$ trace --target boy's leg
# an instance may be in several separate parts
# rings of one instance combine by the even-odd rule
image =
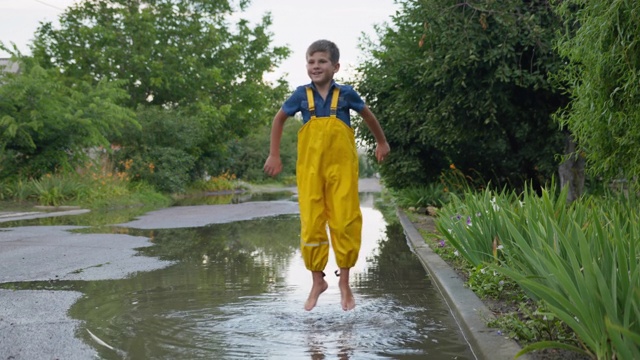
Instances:
[[[296,173],[301,225],[301,251],[307,270],[323,272],[328,261],[329,249],[329,241],[326,229],[327,220],[324,195],[324,177],[318,172],[322,167],[321,159],[317,141],[313,141],[313,134],[318,132],[319,121],[311,121],[303,126],[298,135],[298,157],[296,167]]]
[[[313,283],[312,288],[306,301],[304,307],[305,310],[309,311],[313,309],[317,303],[319,296],[328,288],[328,284],[324,278],[325,274],[321,271],[312,271],[312,277]]]
[[[312,274],[313,284],[304,308],[308,311],[314,308],[320,295],[327,289],[328,285],[324,278],[323,271],[328,261],[329,251],[329,241],[326,228],[327,219],[325,207],[323,178],[318,173],[318,169],[322,168],[320,155],[321,151],[313,135],[322,130],[321,122],[313,121],[304,125],[298,135],[298,157],[296,169],[301,225],[301,251],[306,267]]]
[[[334,138],[333,147],[331,151],[332,165],[326,169],[325,177],[327,181],[325,187],[325,198],[327,217],[331,235],[331,245],[333,249],[338,267],[342,269],[352,267],[356,264],[359,254],[361,244],[362,216],[360,208],[358,181],[358,159],[352,132],[341,128],[342,132]],[[343,124],[338,124],[343,128]]]
[[[350,268],[341,268],[340,273],[339,286],[341,294],[341,306],[344,311],[348,311],[354,309],[356,305],[355,300],[349,282],[349,278]]]
[[[341,294],[341,304],[344,311],[355,309],[355,300],[349,284],[350,269],[355,265],[358,259],[361,244],[362,216],[358,191],[358,159],[352,130],[346,128],[337,120],[336,136],[332,139],[331,156],[332,162],[325,175],[328,180],[326,186],[326,199],[327,215],[331,236],[331,241],[337,264],[340,269],[340,278],[339,283]]]

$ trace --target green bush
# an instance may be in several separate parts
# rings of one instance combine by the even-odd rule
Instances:
[[[444,185],[437,183],[431,183],[422,186],[418,186],[400,189],[391,189],[390,191],[395,199],[397,205],[403,208],[414,207],[441,206],[449,201],[449,194],[445,190]]]
[[[228,144],[228,157],[220,164],[220,168],[228,170],[242,180],[254,183],[261,183],[273,180],[263,172],[263,166],[269,154],[270,146],[270,137],[271,125],[259,127],[245,138],[238,140],[234,140]],[[285,178],[295,177],[297,154],[297,134],[303,123],[295,117],[286,121],[283,131],[280,147],[280,155],[283,166],[282,172],[275,179],[283,182]]]
[[[359,160],[359,178],[369,178],[373,177],[376,173],[378,168],[376,163],[375,163],[367,156],[363,154],[359,154],[358,158]]]

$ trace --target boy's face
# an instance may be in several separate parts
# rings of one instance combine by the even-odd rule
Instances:
[[[340,64],[338,63],[334,64],[332,63],[328,52],[316,52],[307,56],[307,61],[306,65],[308,76],[316,85],[325,85],[331,82],[335,73],[339,70]]]

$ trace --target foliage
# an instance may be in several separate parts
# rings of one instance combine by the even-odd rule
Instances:
[[[482,265],[479,265],[470,269],[468,278],[466,283],[473,292],[481,298],[497,299],[501,298],[509,301],[522,300],[518,298],[522,297],[521,291],[515,283],[502,274],[497,272]]]
[[[46,69],[34,64],[28,57],[15,58],[20,61],[22,73],[0,75],[2,83],[0,87],[0,179],[11,177],[38,178],[44,174],[59,171],[70,171],[87,161],[89,154],[88,150],[101,146],[108,146],[110,137],[120,133],[124,126],[137,127],[133,112],[117,105],[126,95],[117,82],[101,81],[94,85],[78,79],[69,79],[55,69]]]
[[[640,232],[638,204],[634,195],[582,199],[567,206],[565,189],[558,194],[545,190],[540,197],[528,188],[520,197],[512,192],[495,193],[488,190],[476,195],[466,193],[464,203],[456,199],[443,209],[437,223],[438,229],[463,257],[475,265],[486,264],[493,270],[515,280],[530,297],[544,301],[549,310],[575,332],[584,348],[552,341],[548,341],[528,346],[522,352],[548,347],[558,347],[588,354],[596,358],[637,358],[640,341],[640,248],[637,244],[637,236]]]
[[[437,233],[430,233],[420,230],[423,237],[430,239],[428,243],[433,251],[437,254],[457,271],[465,281],[465,285],[477,295],[485,300],[496,318],[488,322],[489,327],[500,328],[498,332],[518,340],[520,344],[530,344],[535,342],[553,340],[571,344],[576,342],[575,337],[568,327],[560,320],[551,314],[541,301],[532,301],[515,281],[485,265],[472,266],[464,257],[460,256],[460,252]],[[415,215],[409,211],[407,215],[412,219]]]
[[[611,178],[622,176],[636,185],[640,171],[640,155],[636,148],[640,140],[640,85],[640,27],[640,2],[627,0],[595,1],[570,0],[558,2],[558,12],[563,18],[567,29],[557,46],[559,53],[568,59],[568,67],[558,75],[558,80],[567,84],[567,90],[571,97],[571,104],[557,115],[560,123],[574,134],[581,151],[585,153],[589,172]]]
[[[189,183],[206,175],[226,172],[225,159],[230,153],[227,144],[247,134],[270,120],[288,89],[283,79],[274,84],[265,83],[263,73],[270,71],[289,55],[287,47],[271,46],[271,15],[267,14],[254,26],[242,18],[232,23],[234,13],[244,11],[249,1],[205,0],[97,0],[79,2],[69,8],[60,16],[58,28],[49,22],[41,24],[36,33],[32,48],[34,56],[44,68],[59,68],[66,77],[96,82],[122,82],[129,96],[123,101],[126,107],[137,110],[143,129],[113,140],[126,150],[126,159],[119,155],[116,160],[134,159],[136,164],[155,164],[157,170],[153,173],[141,168],[139,177],[164,191],[179,192]],[[164,117],[155,121],[149,117]],[[160,121],[163,126],[155,129]]]
[[[258,90],[269,90],[263,84],[262,75],[289,54],[288,48],[280,47],[270,48],[270,33],[266,30],[271,23],[270,15],[265,15],[260,23],[251,28],[248,21],[240,19],[237,23],[235,32],[228,28],[231,15],[246,8],[248,1],[206,0],[144,0],[132,2],[127,0],[96,0],[80,2],[69,8],[60,16],[58,30],[49,21],[38,28],[33,46],[33,53],[42,63],[59,67],[70,77],[77,78],[126,80],[132,109],[144,103],[178,106],[195,102],[205,98],[213,98],[218,105],[233,104],[232,100],[253,104],[260,98]],[[254,112],[263,108],[253,105]],[[239,125],[242,119],[231,119]],[[247,109],[246,104],[237,107]]]
[[[540,186],[554,172],[557,165],[555,155],[562,152],[562,135],[550,115],[566,102],[565,97],[557,92],[549,80],[548,73],[556,72],[562,63],[551,47],[561,23],[546,1],[484,1],[476,4],[454,0],[403,1],[402,8],[393,19],[393,26],[379,27],[380,44],[369,42],[364,49],[371,55],[359,68],[361,76],[357,87],[381,122],[393,150],[389,158],[380,170],[389,187],[403,187],[435,181],[443,169],[453,163],[465,172],[475,169],[484,179],[500,187],[506,184],[516,188],[529,180]],[[371,144],[374,139],[363,130],[364,142]]]
[[[359,164],[359,178],[369,178],[374,177],[378,169],[378,165],[372,160],[367,156],[363,154],[358,154]]]
[[[217,192],[235,190],[242,188],[243,186],[237,179],[235,174],[229,173],[228,171],[224,173],[217,176],[211,177],[207,180],[200,180],[195,182],[190,189],[208,192]]]
[[[414,207],[440,206],[448,202],[448,194],[445,190],[444,185],[437,183],[432,183],[424,185],[400,189],[389,189],[395,200],[397,205],[403,208]]]
[[[503,191],[497,194],[488,189],[477,194],[467,193],[462,197],[452,194],[450,203],[439,211],[436,226],[439,232],[459,251],[461,255],[474,266],[495,262],[501,257],[504,249],[501,239],[509,238],[507,231],[503,226],[503,213],[524,203],[512,192]]]
[[[230,171],[236,174],[238,178],[249,182],[260,183],[271,180],[264,172],[263,167],[269,153],[271,125],[264,125],[256,129],[245,137],[238,140],[233,140],[228,144],[229,154],[223,166]],[[290,118],[285,122],[280,147],[280,155],[283,166],[283,170],[275,179],[282,181],[288,178],[295,177],[297,154],[297,134],[303,123],[297,118]]]
[[[28,198],[31,193],[31,190],[28,184],[28,182],[22,179],[12,180],[4,179],[6,180],[0,181],[0,199],[5,200],[14,200],[18,202],[21,202]]]
[[[206,126],[199,117],[187,114],[179,109],[167,109],[156,106],[138,107],[137,115],[141,128],[132,128],[125,132],[120,139],[120,144],[112,156],[114,163],[118,165],[121,171],[127,171],[132,174],[132,181],[142,180],[165,192],[184,192],[188,184],[197,178],[199,174],[195,169],[195,165],[201,152],[200,145],[206,141]]]
[[[640,306],[640,249],[637,245],[637,235],[640,230],[636,200],[626,198],[591,204],[579,204],[571,214],[587,213],[585,221],[571,221],[565,226],[548,216],[547,221],[530,224],[528,228],[517,230],[508,223],[515,245],[521,249],[522,255],[507,266],[502,268],[502,272],[516,280],[532,294],[548,303],[550,309],[574,330],[586,347],[586,352],[591,353],[598,359],[611,358],[638,358],[640,354]],[[530,277],[521,276],[525,271]]]
[[[489,323],[488,326],[498,327],[505,330],[508,337],[528,343],[533,343],[538,342],[544,339],[561,342],[567,344],[572,344],[577,343],[575,336],[568,328],[565,323],[552,314],[541,302],[536,305],[526,301],[520,303],[516,311],[502,315]]]
[[[458,196],[464,196],[465,193],[471,192],[474,190],[481,190],[486,188],[490,185],[482,177],[482,175],[472,169],[469,174],[466,174],[459,169],[453,163],[450,164],[448,169],[443,169],[440,175],[439,180],[442,185],[445,192],[455,194]]]
[[[113,170],[111,165],[105,164],[99,165],[93,162],[88,162],[86,166],[82,168],[77,172],[64,172],[45,175],[38,179],[8,181],[4,182],[0,193],[0,197],[19,202],[27,202],[34,201],[41,205],[56,206],[73,204],[93,209],[98,209],[106,207],[138,205],[141,198],[148,200],[152,203],[168,203],[168,198],[159,197],[157,193],[147,185],[143,183],[130,183],[130,174],[125,171],[119,171]]]
[[[41,205],[50,206],[58,206],[71,200],[80,192],[83,190],[83,185],[76,180],[63,175],[53,176],[47,174],[38,180],[34,179],[29,181],[29,188],[26,199],[33,198]]]
[[[477,173],[476,178],[465,174],[454,166],[454,164],[450,164],[448,169],[442,170],[438,182],[434,182],[401,188],[392,188],[389,190],[393,196],[396,204],[402,208],[435,206],[439,207],[446,204],[450,201],[452,195],[457,196],[457,201],[462,201],[465,193],[478,189],[483,189],[488,186]]]

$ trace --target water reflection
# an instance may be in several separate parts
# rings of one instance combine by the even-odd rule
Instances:
[[[173,206],[209,205],[236,204],[246,202],[283,200],[294,199],[296,195],[291,191],[285,190],[283,191],[274,191],[258,193],[240,192],[234,192],[226,194],[199,194],[188,196],[175,200]]]
[[[374,195],[362,197],[363,225],[363,242],[359,262],[351,273],[357,308],[349,313],[341,310],[337,276],[328,275],[329,288],[321,297],[315,309],[308,313],[302,308],[311,284],[311,276],[304,267],[299,250],[299,217],[282,216],[195,228],[158,230],[92,228],[84,231],[117,231],[151,238],[155,246],[139,249],[141,255],[176,261],[175,265],[161,270],[139,273],[122,280],[82,282],[61,282],[53,286],[81,291],[84,295],[70,310],[70,315],[83,321],[87,329],[114,349],[99,345],[85,330],[78,333],[87,343],[94,344],[103,359],[323,359],[469,359],[473,357],[441,298],[428,279],[420,263],[409,250],[400,225],[386,223],[381,213],[373,208]],[[332,255],[327,270],[329,274],[337,267]]]

